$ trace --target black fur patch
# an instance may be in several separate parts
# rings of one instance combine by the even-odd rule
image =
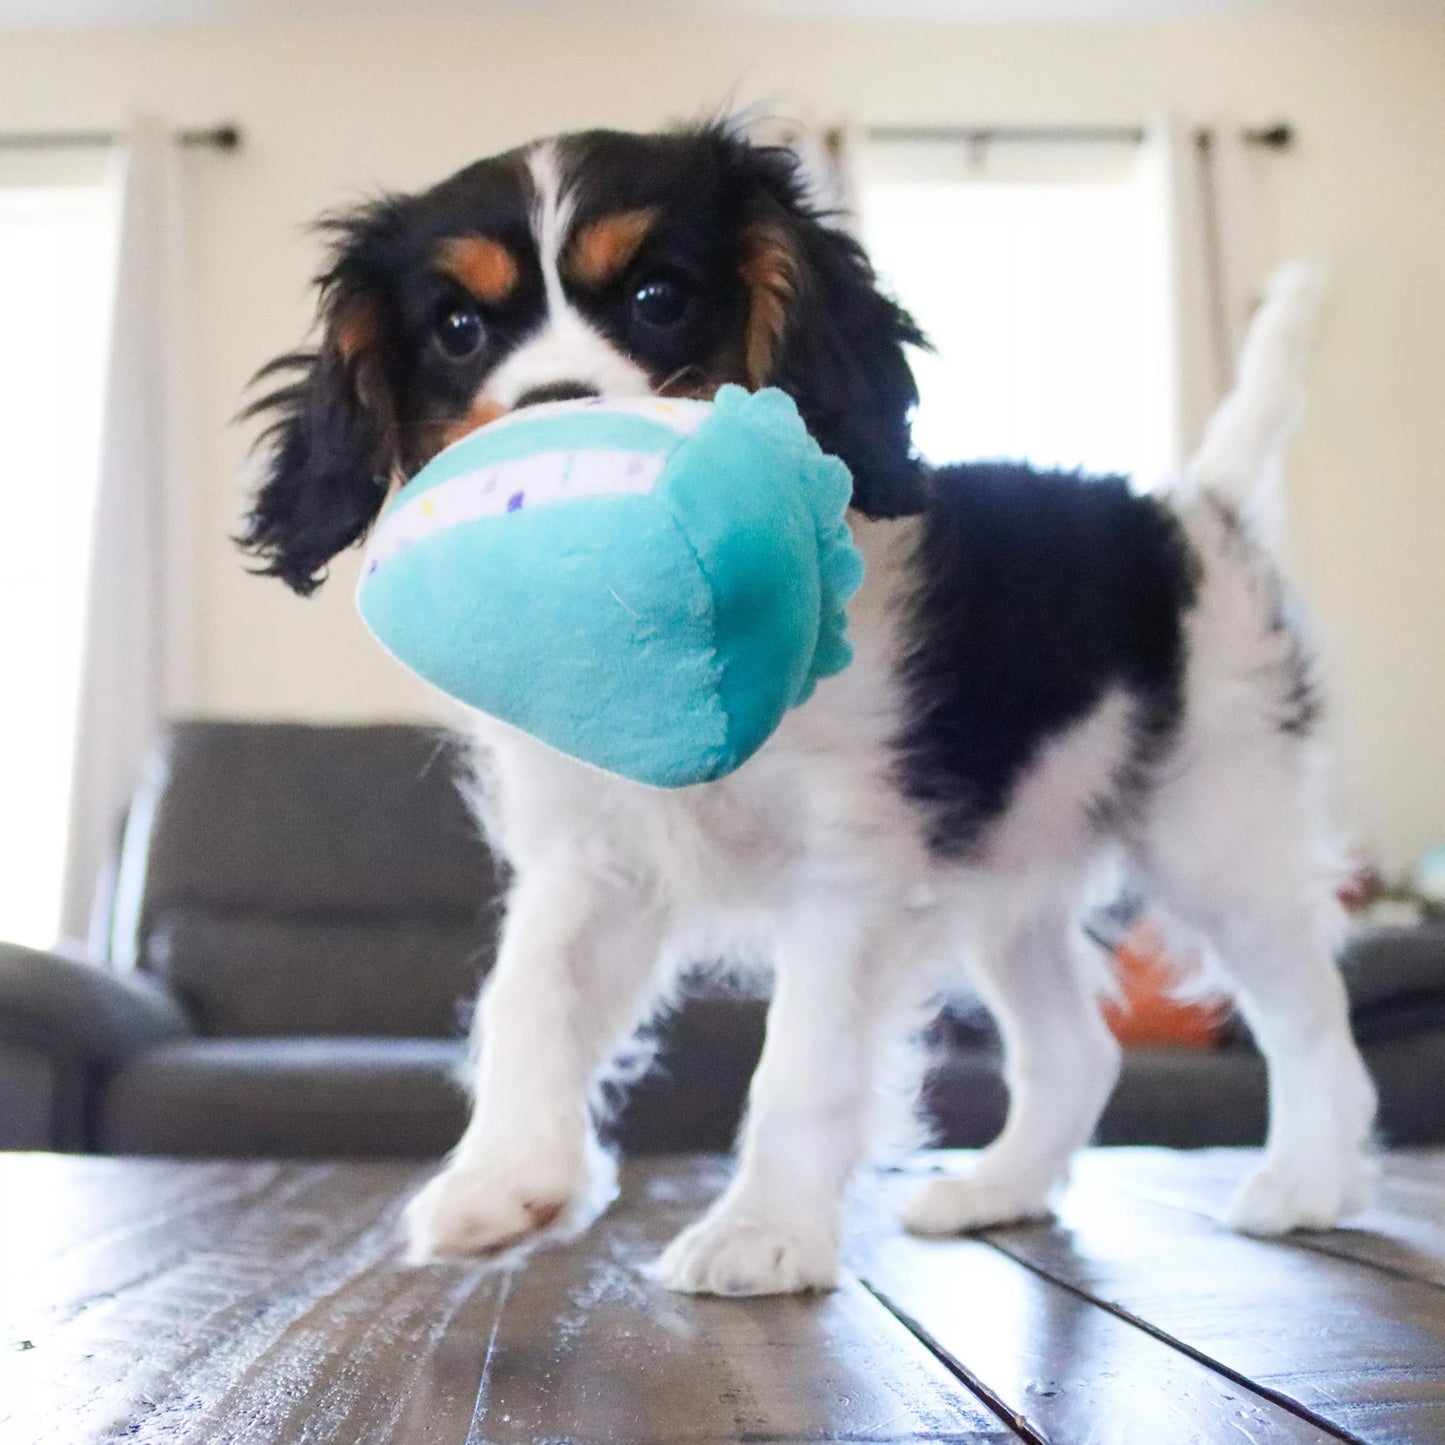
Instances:
[[[790,393],[818,444],[847,463],[854,479],[853,507],[873,518],[916,513],[924,503],[923,468],[911,445],[911,416],[918,395],[904,347],[928,345],[913,319],[883,290],[862,247],[813,204],[797,155],[788,149],[754,144],[725,126],[709,125],[649,136],[600,131],[564,137],[559,141],[577,220],[639,206],[655,206],[660,214],[639,255],[640,265],[692,277],[702,302],[695,325],[679,334],[673,354],[642,358],[657,376],[679,369],[717,380],[744,380],[701,363],[735,348],[744,318],[738,284],[739,244],[750,228],[763,223],[785,238],[796,261],[796,285],[788,301],[775,367],[765,381]],[[628,333],[623,294],[584,299],[580,309],[622,349],[638,356],[637,337]]]
[[[1284,688],[1276,724],[1281,732],[1302,739],[1312,736],[1318,728],[1324,712],[1323,697],[1319,684],[1313,657],[1298,630],[1281,611],[1279,626],[1288,631],[1290,645],[1284,671]]]
[[[1316,733],[1324,713],[1324,698],[1313,653],[1306,639],[1306,630],[1297,599],[1267,551],[1255,540],[1237,509],[1219,495],[1209,494],[1206,499],[1224,531],[1227,547],[1245,560],[1258,576],[1260,588],[1268,594],[1267,624],[1270,631],[1284,640],[1284,657],[1277,677],[1278,687],[1271,722],[1281,733],[1304,740]]]
[[[935,474],[916,558],[917,588],[904,632],[912,643],[901,669],[908,720],[895,743],[902,786],[931,812],[930,843],[941,854],[966,856],[1008,805],[1013,788],[1046,741],[1084,718],[1109,688],[1123,686],[1136,698],[1135,737],[1111,795],[1096,801],[1100,821],[1129,813],[1176,736],[1183,708],[1184,615],[1194,600],[1197,563],[1176,519],[1160,502],[1133,494],[1122,479],[1036,471],[1023,464],[981,463],[943,468]]]

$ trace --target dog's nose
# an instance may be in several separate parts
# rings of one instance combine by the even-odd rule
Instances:
[[[574,400],[596,397],[600,394],[594,387],[576,381],[559,381],[530,388],[518,396],[514,405],[516,409],[547,402]]]

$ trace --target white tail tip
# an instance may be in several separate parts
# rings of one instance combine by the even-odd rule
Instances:
[[[1280,464],[1284,450],[1302,415],[1305,399],[1305,381],[1317,317],[1327,287],[1324,268],[1308,262],[1294,262],[1280,269],[1271,279],[1241,349],[1234,388],[1217,409],[1188,471],[1193,481],[1222,495],[1240,511],[1266,542],[1277,539],[1281,524]]]

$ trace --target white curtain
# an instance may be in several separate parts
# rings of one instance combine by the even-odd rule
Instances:
[[[1162,461],[1181,467],[1198,445],[1209,417],[1232,384],[1235,361],[1263,283],[1271,167],[1279,163],[1276,151],[1247,142],[1242,125],[1226,117],[1192,118],[1165,116],[1149,126],[1139,160],[1141,178],[1156,209],[1157,253],[1147,256],[1138,284],[1163,292],[1170,331],[1167,347],[1174,371],[1165,390],[1176,399],[1162,439]],[[785,120],[761,111],[739,117],[752,137],[768,143],[788,145],[799,154],[816,202],[836,215],[835,223],[853,232],[857,229],[859,132],[851,124],[825,124],[814,117]]]
[[[851,124],[825,124],[815,118],[781,118],[763,110],[741,112],[735,119],[753,140],[763,144],[784,146],[794,151],[800,161],[811,199],[840,230],[856,230],[857,196],[854,159],[857,136]]]
[[[1146,142],[1144,163],[1157,189],[1167,247],[1166,265],[1174,322],[1176,464],[1182,464],[1198,445],[1209,416],[1231,386],[1236,355],[1258,297],[1268,168],[1274,153],[1246,143],[1241,126],[1217,120],[1202,124],[1172,117],[1156,121]]]
[[[113,854],[120,820],[163,717],[187,710],[192,702],[191,499],[194,485],[185,430],[192,367],[187,340],[188,273],[181,156],[172,128],[145,116],[130,124],[113,160],[113,177],[119,200],[117,275],[111,330],[89,582],[87,630],[67,852],[62,929],[67,938],[89,937],[97,883]]]

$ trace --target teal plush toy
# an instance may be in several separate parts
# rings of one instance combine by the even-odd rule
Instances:
[[[369,545],[357,598],[364,621],[383,646],[414,673],[470,706],[514,725],[565,754],[641,783],[673,788],[722,778],[746,761],[821,679],[849,665],[845,604],[862,581],[863,565],[844,520],[852,486],[845,465],[818,449],[786,394],[726,386],[711,403],[657,398],[547,403],[512,414],[455,442],[418,473],[387,505]]]

